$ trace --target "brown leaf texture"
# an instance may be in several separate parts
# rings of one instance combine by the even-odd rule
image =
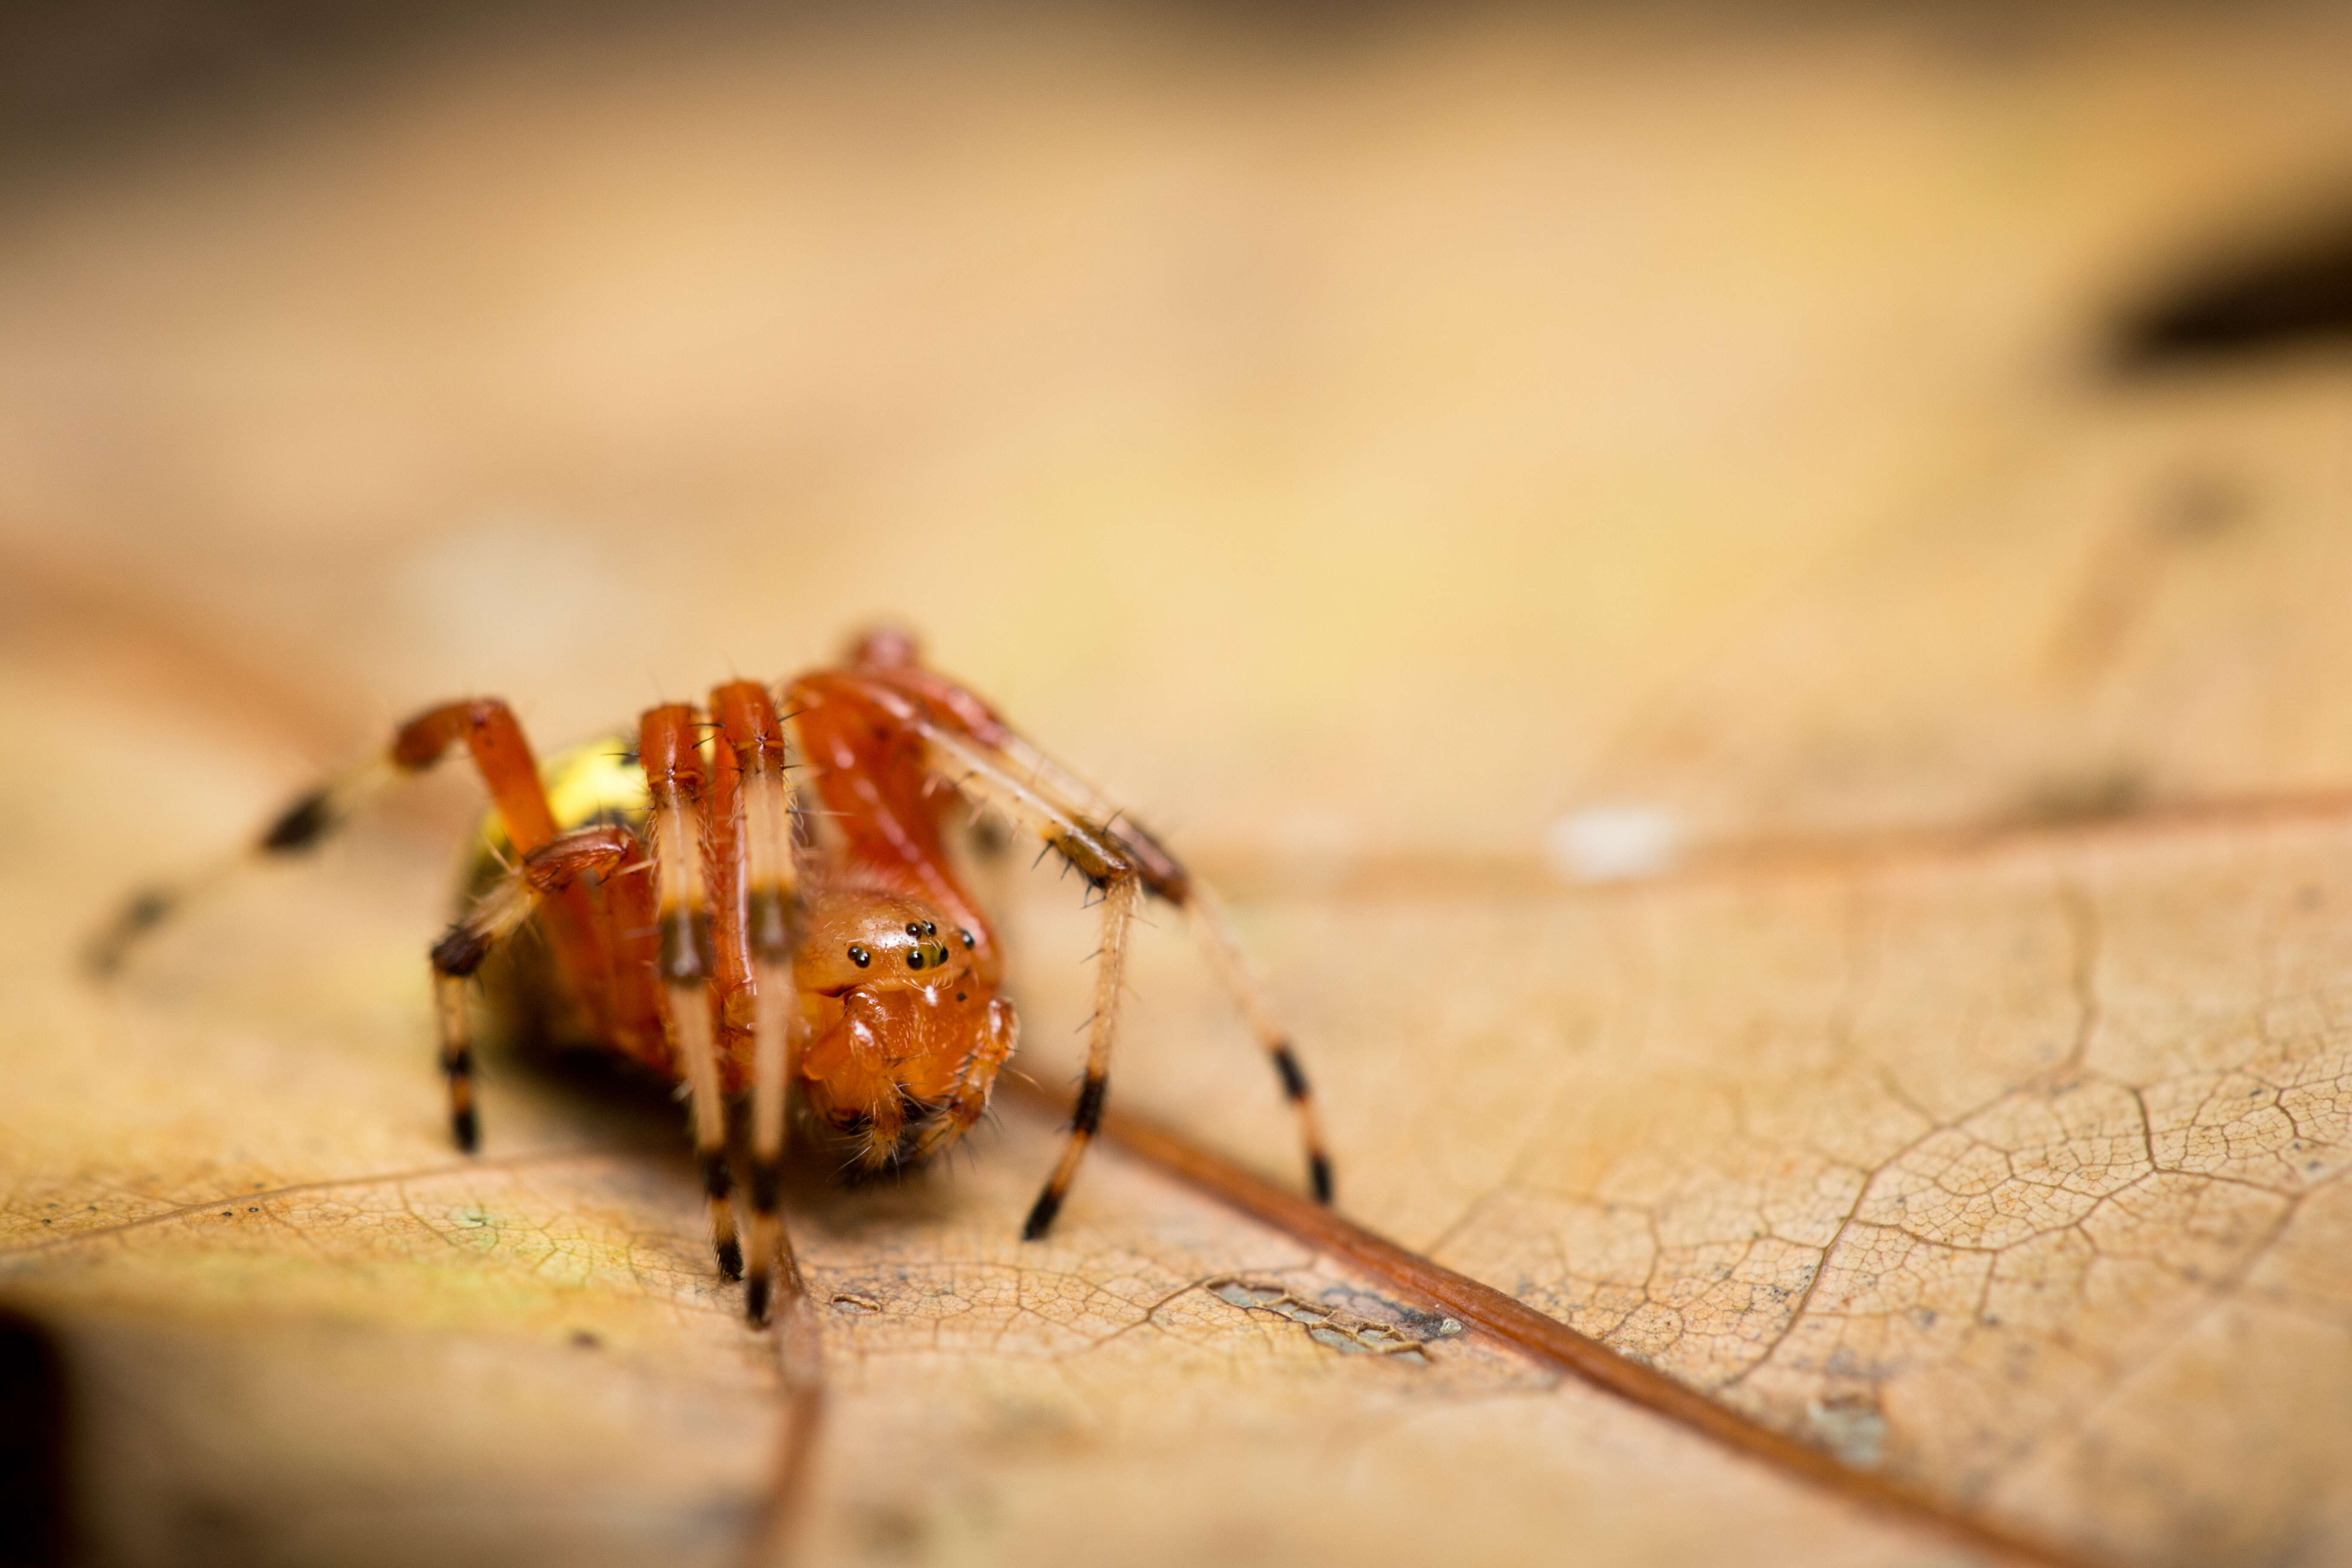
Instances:
[[[2352,1105],[2341,1019],[2347,837],[2334,823],[2020,844],[1981,855],[1867,861],[1846,870],[1449,910],[1441,931],[1392,909],[1289,908],[1260,931],[1276,968],[1340,952],[1364,981],[1326,998],[1311,1037],[1345,1043],[1331,1068],[1335,1122],[1352,1146],[1388,1152],[1350,1184],[1349,1212],[1377,1230],[1866,1471],[1910,1481],[1960,1507],[2116,1558],[2254,1559],[2278,1550],[2284,1529],[2317,1561],[2340,1549],[2339,1417],[2347,1384],[2343,1171]],[[1139,1048],[1135,1094],[1192,1108],[1183,1123],[1221,1146],[1213,1109],[1230,1090]],[[1472,1006],[1388,980],[1431,967],[1488,971]],[[1540,942],[1540,960],[1484,963]]]
[[[2317,352],[2158,384],[2084,370],[2122,300],[2294,216],[2352,133],[2342,16],[2280,10],[1753,25],[1405,16],[1326,47],[1209,18],[1068,16],[541,37],[459,26],[368,66],[0,169],[0,1302],[58,1348],[80,1552],[100,1563],[736,1563],[762,1521],[786,1404],[776,1349],[714,1277],[679,1114],[509,1053],[487,1062],[482,1157],[446,1147],[424,965],[476,792],[461,778],[420,785],[308,864],[228,878],[102,989],[77,969],[79,942],[134,884],[202,866],[425,700],[503,693],[551,746],[734,674],[786,674],[882,605],[1054,749],[1108,782],[1224,889],[1325,1104],[1350,1241],[1285,1207],[1297,1157],[1272,1077],[1171,920],[1141,933],[1113,1100],[1192,1152],[1098,1148],[1048,1243],[1017,1240],[1076,1060],[1094,918],[1047,865],[1005,889],[1029,1081],[948,1169],[850,1191],[805,1162],[788,1194],[824,1353],[824,1412],[789,1537],[803,1563],[2338,1563],[2352,1562],[2352,668],[2346,373]],[[1583,1335],[1613,1383],[1429,1293],[1433,1267]],[[1559,833],[1599,809],[1665,834],[1617,880]]]

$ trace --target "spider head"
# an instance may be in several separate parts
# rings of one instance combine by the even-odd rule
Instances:
[[[940,984],[957,969],[970,969],[980,939],[928,903],[887,893],[861,891],[816,900],[794,964],[799,990],[838,998],[854,990],[877,991],[927,988]]]
[[[875,890],[851,889],[815,900],[794,968],[810,1031],[797,1067],[802,1090],[811,1110],[853,1145],[855,1164],[868,1172],[915,1163],[960,1136],[983,1110],[996,1071],[1013,1047],[1013,1013],[988,973],[985,940],[924,902]]]

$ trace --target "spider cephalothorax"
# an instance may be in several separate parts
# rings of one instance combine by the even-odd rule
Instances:
[[[1017,1025],[1012,1003],[999,994],[993,963],[983,963],[976,932],[952,924],[926,903],[882,891],[845,888],[815,895],[794,965],[806,1037],[796,1062],[797,1081],[812,1114],[851,1139],[858,1164],[868,1171],[921,1159],[960,1137],[983,1111],[997,1071],[1014,1048]]]
[[[751,1090],[750,1314],[764,1321],[771,1273],[788,1251],[776,1209],[789,1096],[795,1089],[814,1121],[847,1141],[856,1168],[871,1171],[919,1161],[960,1138],[982,1114],[1018,1035],[994,933],[947,850],[946,833],[976,811],[993,812],[1064,856],[1099,896],[1104,927],[1085,1077],[1062,1155],[1024,1226],[1028,1238],[1046,1233],[1098,1123],[1106,1094],[1130,921],[1145,892],[1182,908],[1246,1011],[1300,1120],[1315,1193],[1328,1202],[1330,1180],[1302,1068],[1262,1005],[1213,898],[1150,836],[1003,723],[988,703],[921,663],[912,637],[887,629],[857,637],[841,664],[769,689],[748,680],[715,688],[706,707],[668,703],[643,713],[636,733],[575,749],[541,769],[509,709],[490,698],[437,706],[402,726],[383,758],[295,802],[260,837],[265,854],[313,846],[377,783],[429,767],[462,740],[493,796],[463,917],[431,952],[452,1128],[461,1148],[478,1143],[467,985],[488,954],[527,922],[541,929],[550,975],[533,993],[574,1034],[681,1081],[688,1089],[722,1273],[743,1271],[733,1216],[725,1097]],[[168,890],[134,899],[98,954],[107,967],[176,902]],[[803,765],[787,770],[788,728]]]

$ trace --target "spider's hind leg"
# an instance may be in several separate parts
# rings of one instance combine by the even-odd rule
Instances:
[[[319,846],[393,782],[430,769],[460,739],[465,742],[518,855],[525,855],[556,837],[557,829],[529,742],[511,710],[497,699],[469,699],[428,709],[400,727],[386,751],[349,772],[295,798],[274,817],[245,851],[197,876],[138,890],[92,939],[84,954],[90,969],[103,979],[119,971],[139,942],[160,927],[195,896],[248,865],[307,853]],[[598,973],[593,933],[581,915],[558,913],[551,931],[569,977],[578,985]],[[567,892],[555,902],[576,909],[576,895]]]
[[[295,799],[258,835],[247,854],[209,876],[135,894],[88,949],[88,963],[101,978],[117,972],[137,942],[163,923],[189,897],[246,864],[306,852],[322,842],[389,783],[428,770],[462,740],[485,784],[519,864],[436,949],[436,1007],[441,1016],[443,1063],[450,1082],[453,1131],[461,1148],[474,1149],[479,1133],[472,1097],[470,1042],[466,1025],[463,984],[489,946],[536,910],[568,985],[604,1033],[614,1015],[604,931],[579,876],[596,868],[595,858],[573,867],[565,856],[587,841],[559,831],[529,742],[510,708],[497,699],[468,699],[428,709],[400,727],[383,753],[351,772]]]
[[[307,792],[281,810],[247,848],[180,882],[151,884],[133,892],[105,925],[92,934],[82,952],[87,969],[101,981],[119,973],[138,944],[166,923],[197,896],[256,862],[303,854],[318,846],[354,812],[399,775],[387,758],[380,757]]]

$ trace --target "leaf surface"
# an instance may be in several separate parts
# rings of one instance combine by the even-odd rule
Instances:
[[[1095,1154],[1050,1244],[1014,1239],[1053,1150],[1049,1120],[1016,1106],[950,1172],[847,1193],[801,1169],[792,1207],[823,1332],[828,1405],[799,1539],[816,1562],[1944,1562],[1997,1556],[1933,1517],[2039,1541],[2064,1562],[2352,1560],[2352,1026],[2345,426],[2352,388],[2325,358],[2154,388],[2095,382],[2086,342],[2130,283],[2325,165],[2350,129],[2341,18],[2285,11],[2241,23],[2071,20],[1996,60],[1924,25],[1693,40],[1643,25],[1434,20],[1289,64],[1144,22],[576,42],[470,37],[387,67],[331,105],[270,100],[190,144],[86,149],[82,177],[16,172],[0,243],[0,806],[16,829],[0,873],[0,1293],[64,1346],[89,1542],[113,1562],[732,1562],[770,1485],[781,1411],[775,1355],[712,1278],[677,1116],[509,1058],[490,1064],[482,1160],[445,1147],[424,975],[470,791],[434,784],[308,866],[224,885],[104,992],[76,973],[76,944],[130,885],[203,861],[424,700],[499,689],[551,746],[736,671],[788,671],[881,605],[1050,744],[1110,782],[1225,887],[1324,1098],[1349,1217],[1912,1498],[1890,1513],[1618,1397],[1111,1148]],[[1297,1181],[1272,1078],[1170,924],[1139,943],[1116,1095],[1237,1168]],[[1006,889],[1031,1079],[1060,1093],[1087,1000],[1089,918],[1047,869]],[[1635,879],[1601,883],[1581,844],[1595,823],[1651,834]]]

